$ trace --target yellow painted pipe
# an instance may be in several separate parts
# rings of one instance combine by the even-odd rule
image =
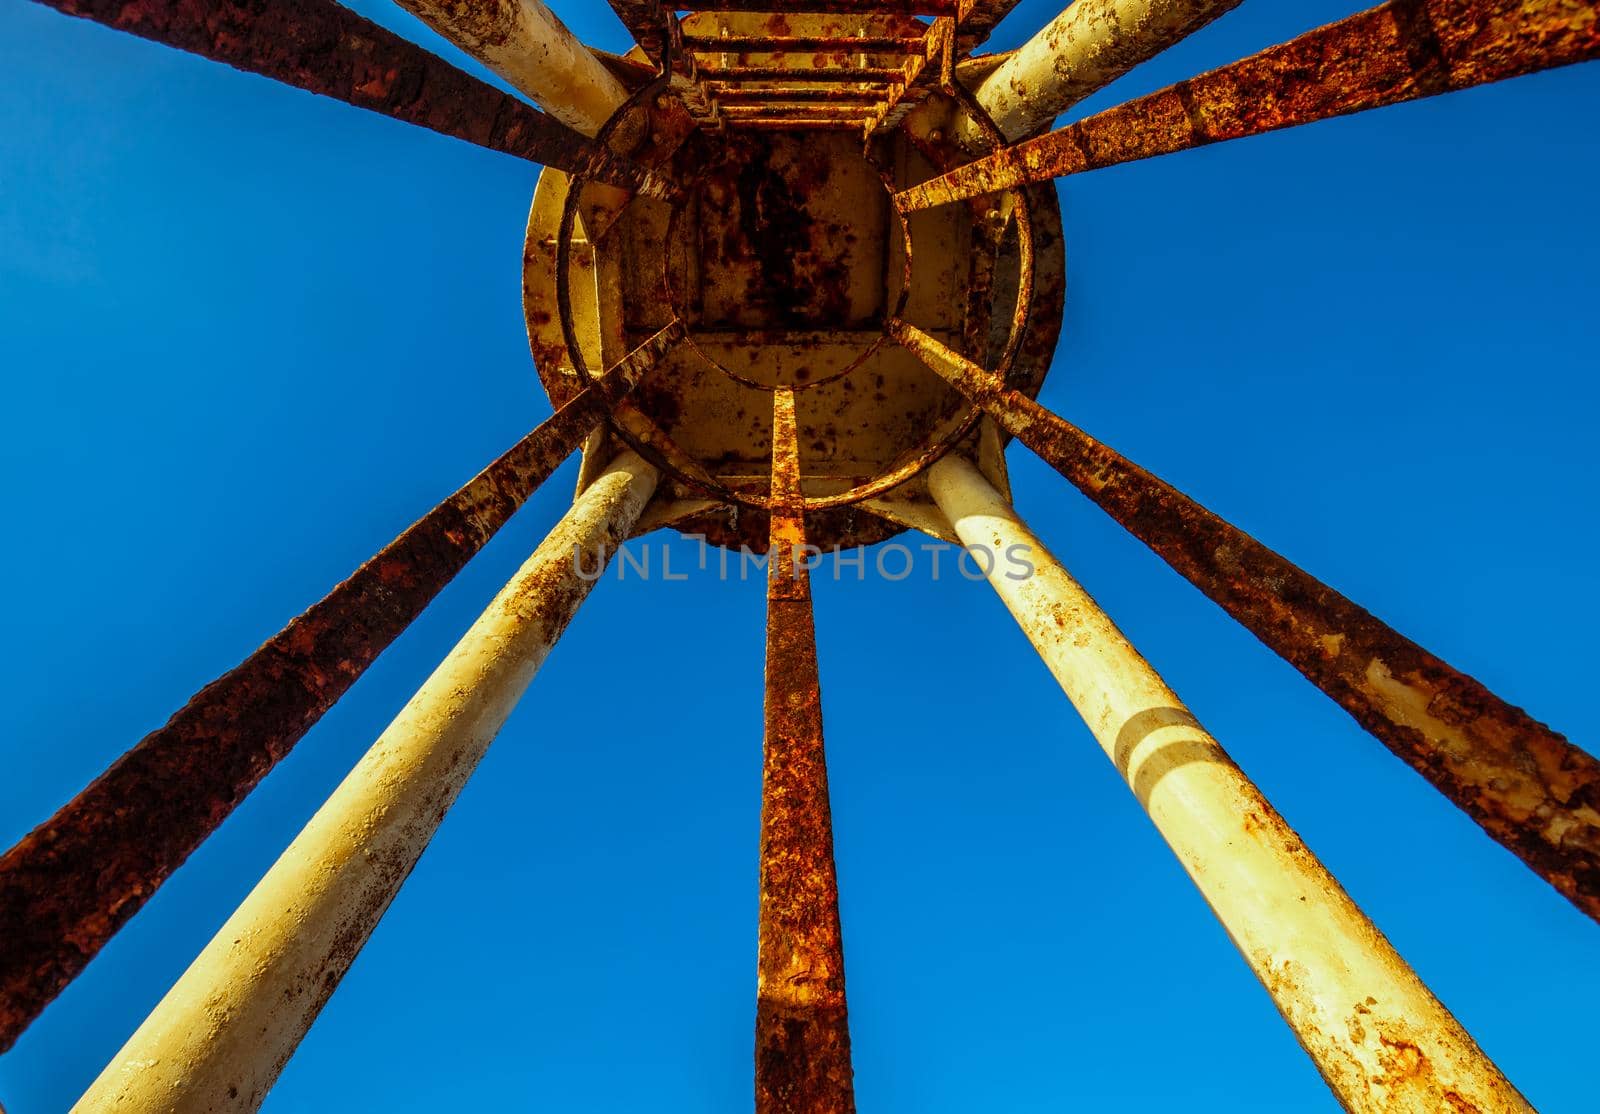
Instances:
[[[989,550],[988,578],[1216,914],[1345,1109],[1371,1114],[1437,1114],[1441,1111],[1513,1112],[1533,1110],[1226,753],[972,464],[952,454],[929,470],[930,491],[965,546]]]
[[[403,7],[518,89],[555,118],[591,138],[628,95],[622,84],[541,0],[397,0]]]
[[[1010,142],[1049,126],[1063,112],[1239,4],[1242,0],[1076,0],[995,69],[979,86],[975,94]],[[984,149],[976,128],[964,120],[957,137],[974,150]]]
[[[633,453],[624,453],[581,496],[345,779],[72,1109],[85,1114],[205,1114],[256,1109],[394,897],[449,808],[593,583],[594,573],[625,539],[657,484],[657,471]]]

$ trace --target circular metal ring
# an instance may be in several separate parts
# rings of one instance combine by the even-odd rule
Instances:
[[[940,459],[969,434],[982,415],[982,408],[962,400],[937,422],[950,428],[930,445],[902,453],[887,470],[874,479],[831,496],[804,498],[804,511],[819,511],[860,502],[904,483]],[[639,437],[616,418],[615,402],[606,419],[612,431],[630,448],[689,487],[721,501],[766,511],[771,506],[770,496],[751,496],[710,478],[649,415],[639,415],[652,426],[651,438]],[[556,301],[563,339],[576,373],[589,386],[599,381],[583,355],[572,312],[570,283],[571,243],[580,198],[592,175],[586,170],[570,173],[556,244]],[[1031,203],[1024,189],[1014,193],[1012,216],[1017,221],[1019,276],[1010,332],[994,373],[1008,381],[1028,325],[1034,274],[1035,252]],[[904,246],[903,278],[895,306],[885,319],[885,332],[844,369],[792,389],[806,389],[841,379],[882,349],[888,338],[887,321],[900,316],[909,298],[912,279],[912,244],[909,215],[895,204]],[[670,73],[666,70],[634,93],[609,117],[596,135],[596,143],[605,148],[623,120],[644,102],[670,88]],[[947,92],[974,121],[993,150],[1005,146],[1005,138],[986,111],[959,82]],[[687,343],[700,358],[743,386],[769,393],[779,388],[736,374],[708,356],[684,329]],[[679,321],[683,320],[664,253],[662,281],[668,303]],[[892,197],[897,192],[891,174],[872,157],[869,143],[864,152]],[[668,241],[685,204],[682,192],[668,214]],[[998,257],[1002,241],[997,238],[995,249]],[[679,456],[690,468],[672,459]]]

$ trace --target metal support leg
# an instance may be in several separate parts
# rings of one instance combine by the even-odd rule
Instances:
[[[768,613],[761,849],[756,1074],[756,1114],[850,1114],[854,1107],[838,898],[821,715],[819,679],[808,572],[801,554],[805,541],[792,391],[775,393],[773,492],[768,578]]]
[[[1358,722],[1589,916],[1600,922],[1600,761],[1385,624],[1344,596],[1151,474],[914,327],[896,322],[897,337],[958,389],[985,406],[997,421],[1354,717]]]
[[[632,453],[624,453],[581,497],[450,653],[74,1107],[74,1111],[128,1114],[209,1114],[256,1109],[420,857],[435,829],[592,585],[593,574],[624,540],[656,485],[656,471]]]
[[[501,3],[464,4],[450,0],[397,0],[403,6],[539,104],[547,114],[591,138],[627,96],[625,88],[541,0],[511,0]]]
[[[1060,114],[1238,5],[1241,0],[1076,0],[1003,62],[976,88],[976,97],[1011,142],[1047,127]],[[976,150],[984,145],[975,123],[963,118],[958,137]]]
[[[930,471],[930,490],[965,544],[1002,554],[1024,545],[1035,573],[1019,580],[1013,563],[991,561],[990,581],[1184,866],[1340,1101],[1350,1110],[1383,1114],[1448,1110],[1529,1111],[1530,1107],[1165,683],[971,464],[948,456]]]

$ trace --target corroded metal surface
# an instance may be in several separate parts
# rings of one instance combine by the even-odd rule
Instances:
[[[6,1048],[391,643],[606,415],[608,399],[622,396],[667,352],[676,336],[655,337],[611,371],[601,384],[579,394],[467,484],[443,501],[234,669],[204,688],[162,727],[149,734],[78,795],[0,858],[0,1049]]]
[[[782,14],[786,15],[820,13],[870,16],[884,14],[942,16],[954,16],[961,5],[961,0],[699,0],[680,9],[701,12],[749,12]]]
[[[632,454],[622,454],[572,506],[355,766],[72,1109],[79,1114],[243,1114],[256,1109],[366,942],[506,719],[640,514],[656,484],[654,469]]]
[[[1394,0],[1260,53],[989,156],[901,193],[896,200],[906,210],[922,209],[997,190],[1262,133],[1460,89],[1600,57],[1600,4],[1590,0]]]
[[[975,95],[1010,141],[1040,131],[1067,109],[1235,7],[1242,0],[1074,0],[1065,10],[1011,55],[975,89]],[[969,125],[962,130],[963,141],[977,140]]]
[[[1600,761],[1373,617],[1370,613],[1170,486],[1016,391],[1001,389],[992,376],[913,327],[899,326],[895,336],[995,416],[1000,423],[1353,716],[1357,721],[1588,915],[1600,921]]]
[[[664,498],[699,503],[693,516],[670,516],[673,527],[759,552],[768,544],[764,501],[770,468],[770,400],[764,396],[779,384],[795,388],[807,445],[806,492],[813,541],[820,546],[869,544],[899,529],[869,509],[847,515],[823,512],[909,484],[938,453],[970,436],[977,412],[911,355],[882,339],[882,322],[905,296],[904,316],[953,345],[970,333],[986,361],[1015,360],[1015,386],[1036,391],[1058,334],[1064,286],[1058,209],[1051,190],[1030,190],[1026,199],[916,216],[914,267],[902,223],[887,200],[894,184],[918,181],[968,157],[948,139],[953,100],[937,92],[911,113],[902,129],[875,138],[867,158],[857,135],[775,129],[771,136],[732,130],[707,137],[675,98],[640,91],[625,128],[647,138],[632,151],[638,162],[681,184],[682,200],[670,206],[639,202],[594,227],[568,175],[544,175],[528,228],[525,301],[531,346],[543,385],[557,401],[601,359],[677,317],[692,337],[636,402],[638,421],[619,422],[616,437],[666,470]],[[994,297],[993,333],[977,328],[977,303]],[[761,103],[724,106],[723,111],[762,120]],[[717,30],[690,16],[684,32],[709,37]],[[790,34],[818,30],[791,17],[783,22]],[[647,447],[637,442],[652,426],[661,437]]]
[[[524,103],[475,78],[331,0],[37,0],[50,7],[288,84],[521,158],[571,170],[582,169],[613,185],[634,187],[653,196],[667,189],[580,134]]]
[[[592,136],[628,96],[623,85],[590,50],[581,43],[542,0],[500,0],[488,4],[479,0],[399,0],[402,6],[520,90],[553,117],[585,135]]]
[[[1285,821],[1095,602],[970,462],[952,455],[933,466],[929,490],[965,545],[992,554],[986,576],[1212,909],[1343,1107],[1361,1114],[1507,1114],[1533,1111]],[[1022,576],[1004,555],[1024,553],[1033,571]]]
[[[758,978],[755,1063],[757,1114],[851,1114],[854,1104],[841,935],[813,616],[808,575],[802,552],[805,541],[794,396],[788,389],[774,392],[771,540],[769,551]]]

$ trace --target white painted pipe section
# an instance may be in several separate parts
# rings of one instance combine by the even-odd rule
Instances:
[[[541,0],[397,0],[402,5],[451,42],[487,66],[555,118],[591,138],[628,95],[622,84]]]
[[[989,579],[1222,923],[1339,1100],[1350,1110],[1378,1114],[1437,1114],[1441,1111],[1509,1112],[1532,1109],[1183,704],[971,463],[952,454],[930,470],[930,490],[965,545],[994,553]],[[1035,569],[1030,577],[1008,556],[1025,558]]]
[[[992,72],[979,86],[975,95],[1011,142],[1048,126],[1063,112],[1236,6],[1242,0],[1076,0]],[[972,149],[983,150],[977,129],[965,120],[957,135]]]
[[[365,755],[73,1108],[77,1111],[133,1114],[208,1114],[256,1109],[396,894],[459,792],[587,593],[597,570],[627,536],[658,481],[654,467],[626,452],[586,490]]]

